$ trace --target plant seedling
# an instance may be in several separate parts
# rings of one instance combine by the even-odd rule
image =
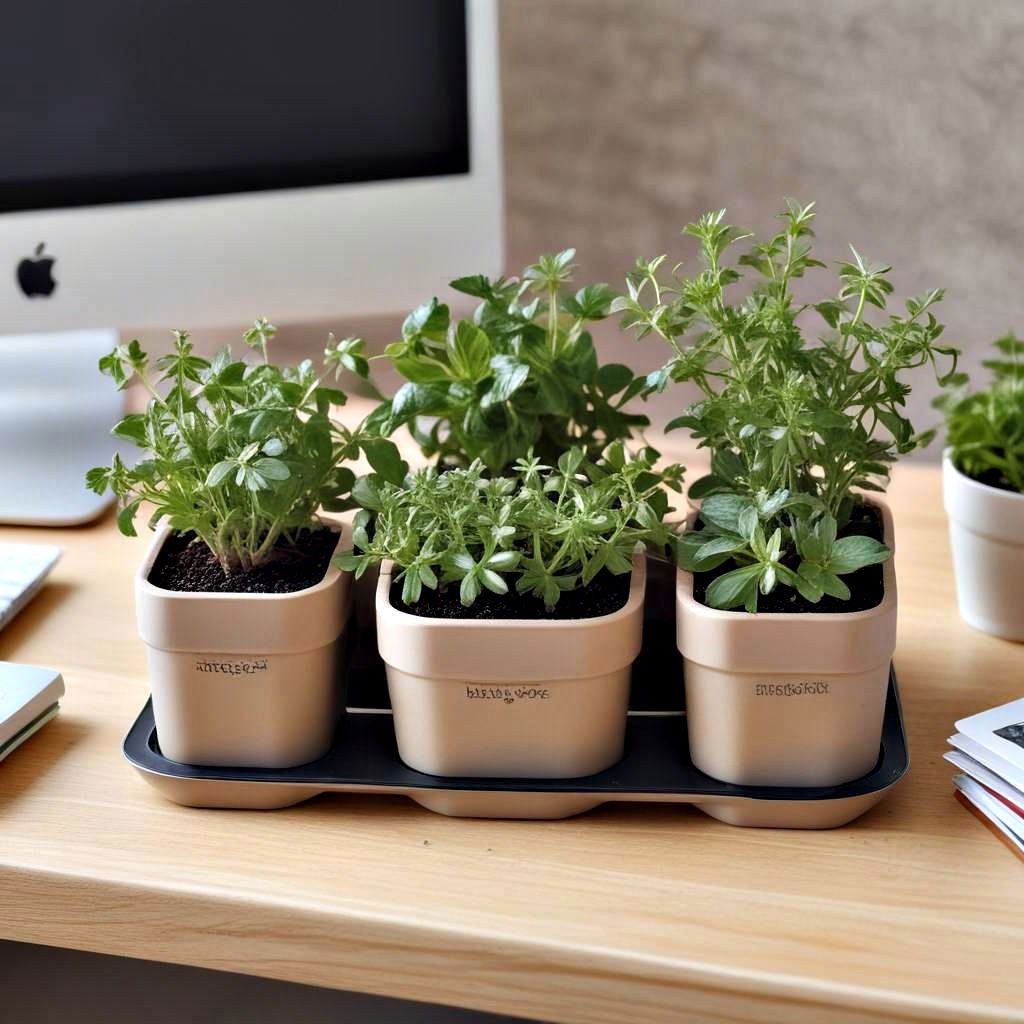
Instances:
[[[581,448],[594,460],[605,446],[648,424],[646,417],[625,411],[626,404],[643,390],[644,381],[623,364],[599,364],[587,325],[607,318],[615,292],[603,283],[571,291],[574,250],[569,250],[542,257],[519,278],[492,280],[479,274],[451,281],[451,288],[482,300],[472,319],[452,323],[449,308],[434,298],[415,309],[404,322],[401,340],[387,346],[386,355],[407,383],[373,417],[384,435],[407,425],[427,458],[437,458],[444,464],[466,467],[478,459],[490,473],[502,473],[532,449],[542,460],[553,463],[569,448]]]
[[[191,532],[211,549],[226,574],[266,563],[301,530],[320,528],[319,508],[335,511],[353,507],[349,495],[356,478],[346,463],[364,453],[380,478],[400,482],[408,471],[395,446],[363,425],[351,430],[331,420],[330,411],[347,400],[337,381],[346,371],[366,380],[369,370],[362,340],[329,337],[321,370],[307,360],[294,367],[278,367],[268,362],[268,348],[276,329],[263,318],[244,334],[245,343],[261,355],[255,365],[234,359],[228,347],[209,360],[196,356],[187,331],[175,331],[172,351],[153,361],[136,340],[116,348],[100,361],[100,371],[112,377],[119,390],[138,380],[150,396],[145,412],[127,415],[112,433],[137,445],[145,456],[131,467],[116,454],[110,467],[96,467],[87,474],[87,485],[97,493],[114,492],[121,506],[117,519],[120,532],[133,537],[135,513],[144,502],[153,506],[150,528],[165,519],[179,533]]]
[[[957,468],[969,477],[1001,488],[1024,493],[1024,342],[1010,333],[994,342],[997,355],[983,364],[993,374],[989,388],[972,393],[966,392],[967,376],[962,374],[957,380],[958,388],[955,392],[940,396],[935,404],[945,415],[951,457]]]
[[[665,277],[664,257],[638,262],[627,278],[627,293],[612,304],[638,336],[657,335],[671,348],[670,360],[647,378],[647,393],[663,391],[671,382],[693,382],[703,395],[667,428],[687,428],[712,455],[711,473],[690,486],[690,498],[702,500],[701,529],[681,535],[675,548],[679,565],[688,571],[722,570],[705,594],[711,607],[757,610],[758,598],[781,586],[794,588],[812,605],[827,595],[846,601],[851,594],[842,577],[890,557],[889,548],[869,536],[843,536],[864,491],[884,491],[895,458],[928,443],[935,431],[917,432],[905,414],[907,372],[930,364],[943,387],[957,382],[957,349],[938,343],[943,329],[931,309],[944,295],[940,289],[906,301],[904,309],[873,323],[869,309],[887,312],[890,267],[864,259],[855,249],[839,269],[836,294],[814,303],[797,302],[791,283],[824,264],[812,256],[814,208],[790,201],[782,214],[783,230],[763,243],[725,223],[725,210],[711,211],[682,230],[698,242],[702,267],[690,277],[678,266]],[[754,278],[747,297],[730,298],[730,290],[744,277],[744,267]],[[805,317],[818,317],[825,329],[813,340],[804,326]],[[733,267],[726,256],[743,239],[750,246]]]
[[[617,575],[631,571],[633,553],[648,546],[663,549],[672,536],[663,519],[670,509],[662,482],[667,481],[678,490],[683,470],[676,465],[657,472],[653,468],[659,454],[648,447],[629,459],[621,442],[614,443],[597,464],[587,459],[582,449],[569,449],[552,468],[530,452],[516,463],[510,475],[490,478],[481,459],[468,466],[440,473],[433,467],[417,471],[399,487],[375,475],[359,479],[353,494],[363,507],[355,518],[354,550],[341,555],[337,564],[359,576],[384,559],[396,562],[404,604],[414,605],[424,589],[457,584],[462,605],[470,608],[484,590],[504,595],[512,585],[519,594],[536,596],[551,610],[564,592],[589,585],[603,569]]]

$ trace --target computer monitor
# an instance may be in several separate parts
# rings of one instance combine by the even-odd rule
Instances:
[[[50,0],[45,4],[21,4],[7,13],[0,41],[0,301],[0,333],[21,334],[69,329],[238,324],[262,314],[285,322],[402,310],[437,292],[449,276],[501,270],[504,254],[496,0],[246,0],[157,0]],[[69,515],[15,515],[3,498],[17,472],[9,454],[0,455],[0,520],[63,521],[89,518],[85,507]],[[3,360],[44,358],[47,346],[22,338],[0,350],[0,435],[4,429]],[[49,358],[51,389],[87,387],[75,362],[74,380],[60,380],[61,366]],[[46,400],[51,410],[60,396],[51,390]]]

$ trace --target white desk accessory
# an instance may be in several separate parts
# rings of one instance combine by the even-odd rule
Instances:
[[[109,433],[123,415],[124,397],[111,379],[100,374],[97,361],[116,346],[120,337],[115,330],[104,329],[0,336],[0,504],[0,522],[52,526],[78,525],[95,519],[110,503],[110,498],[95,495],[85,487],[85,473],[93,466],[108,464],[118,443]]]
[[[61,550],[58,546],[14,543],[0,543],[0,630],[36,595],[61,554]]]
[[[62,674],[49,669],[0,662],[0,761],[58,714],[59,702],[65,691]]]

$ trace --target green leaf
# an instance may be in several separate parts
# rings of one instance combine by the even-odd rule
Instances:
[[[124,536],[133,537],[138,536],[134,524],[134,519],[140,504],[140,501],[133,501],[120,509],[116,518],[116,522],[118,529]]]
[[[715,474],[708,474],[694,482],[690,487],[688,492],[689,498],[693,501],[698,501],[712,494],[728,489],[728,482]]]
[[[839,577],[830,572],[823,572],[819,580],[820,584],[825,593],[840,600],[849,600],[851,595],[849,588]]]
[[[598,388],[604,396],[610,398],[630,385],[634,379],[634,375],[631,369],[623,364],[612,363],[601,366],[597,373],[597,384]]]
[[[233,460],[223,460],[212,467],[207,475],[205,483],[206,487],[217,487],[232,473],[237,469],[238,464]]]
[[[422,582],[418,573],[406,572],[403,579],[402,600],[406,605],[411,605],[416,603],[420,598],[422,591]]]
[[[499,354],[491,358],[490,363],[494,376],[491,387],[482,400],[482,404],[487,405],[499,404],[508,401],[527,381],[530,371],[529,365],[518,360],[514,356]]]
[[[849,429],[851,421],[845,414],[829,409],[818,409],[811,414],[811,422],[816,430],[844,430]]]
[[[742,534],[740,526],[740,516],[748,509],[752,507],[752,503],[749,498],[734,494],[719,493],[710,495],[703,500],[700,509],[700,517],[706,524],[710,524],[729,534]]]
[[[360,446],[374,471],[389,483],[399,486],[403,484],[408,471],[408,465],[401,457],[396,445],[391,441],[380,438],[369,438],[361,441]]]
[[[712,607],[722,609],[729,609],[745,603],[752,589],[755,589],[763,567],[759,564],[737,568],[716,578],[707,589],[706,596],[707,603]]]
[[[289,468],[283,461],[273,458],[261,458],[254,463],[253,468],[264,480],[271,481],[282,481],[288,479],[291,475]]]
[[[695,553],[695,557],[698,564],[695,571],[704,571],[708,566],[701,564],[720,555],[731,555],[748,547],[749,541],[741,536],[728,534],[711,536]]]
[[[493,299],[494,294],[490,280],[486,276],[478,274],[455,279],[449,282],[450,287],[457,291],[489,301]]]
[[[378,487],[375,481],[368,476],[364,476],[357,479],[353,485],[351,491],[352,496],[361,508],[380,512],[385,507]]]
[[[396,425],[405,423],[417,416],[440,414],[446,408],[447,396],[447,387],[410,381],[399,388],[391,402],[391,420]]]
[[[508,586],[504,579],[496,572],[487,568],[480,569],[480,581],[489,591],[500,595],[508,593]]]
[[[147,416],[143,414],[131,414],[123,418],[114,428],[112,432],[115,436],[129,440],[141,447],[147,447]]]
[[[489,374],[492,352],[490,340],[484,332],[472,322],[463,320],[458,325],[454,333],[448,340],[448,350],[450,366],[458,378],[469,381],[480,381]]]
[[[449,309],[446,305],[439,303],[435,297],[419,306],[408,315],[403,324],[402,335],[405,340],[424,338],[443,343],[449,325],[450,317]]]
[[[460,586],[460,601],[462,605],[468,607],[472,605],[481,592],[481,585],[475,573],[468,573],[462,578]]]
[[[104,494],[107,490],[110,484],[111,476],[111,470],[107,467],[94,467],[87,472],[86,477],[86,486],[92,491],[100,495]]]
[[[828,567],[834,574],[843,574],[855,571],[868,565],[884,562],[891,556],[891,551],[887,546],[870,537],[858,535],[842,537],[834,543]]]
[[[603,319],[610,314],[612,305],[617,293],[608,284],[592,284],[585,287],[576,292],[575,296],[564,298],[562,305],[566,312],[580,320],[595,321]]]

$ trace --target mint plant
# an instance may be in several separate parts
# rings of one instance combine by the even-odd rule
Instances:
[[[997,487],[1024,493],[1024,342],[1011,333],[994,342],[998,355],[982,364],[993,373],[989,388],[971,393],[966,392],[967,376],[961,374],[956,392],[940,396],[935,404],[945,415],[948,439],[953,464],[965,475]]]
[[[664,549],[671,536],[664,519],[670,508],[662,480],[678,488],[682,470],[677,465],[656,473],[654,466],[658,453],[648,448],[628,459],[621,441],[610,446],[601,462],[589,461],[581,448],[563,452],[554,468],[530,453],[516,462],[509,476],[488,477],[482,460],[442,473],[431,467],[415,472],[400,487],[375,475],[360,479],[353,493],[363,507],[354,520],[354,550],[341,555],[337,563],[359,577],[373,565],[387,559],[396,562],[404,604],[415,605],[426,588],[458,584],[461,605],[471,607],[484,590],[504,595],[512,584],[518,594],[536,596],[551,610],[564,592],[588,585],[603,569],[617,575],[631,571],[633,553],[647,546]]]
[[[763,242],[724,223],[725,210],[709,212],[682,232],[698,241],[702,268],[689,277],[678,266],[666,275],[663,258],[638,262],[627,278],[627,293],[612,305],[639,336],[657,335],[671,348],[670,360],[647,378],[647,393],[663,391],[671,382],[692,381],[703,395],[667,428],[686,427],[711,453],[711,473],[690,487],[690,498],[704,499],[700,514],[702,529],[681,535],[675,552],[680,566],[692,572],[724,569],[707,590],[706,600],[712,607],[757,610],[758,598],[781,586],[793,588],[814,605],[825,595],[848,601],[851,592],[842,577],[890,557],[889,549],[869,536],[844,535],[865,491],[884,491],[895,458],[928,443],[935,431],[917,432],[905,414],[908,370],[931,365],[941,385],[956,383],[957,349],[938,343],[943,329],[931,309],[944,295],[940,289],[906,301],[903,311],[887,311],[890,267],[866,260],[851,246],[852,259],[840,265],[835,293],[814,303],[798,302],[792,283],[823,263],[812,256],[814,208],[789,201],[781,216],[784,230]],[[729,290],[744,278],[745,269],[752,276],[746,294],[733,299]],[[742,239],[750,242],[733,266],[727,258]],[[821,331],[812,337],[806,318],[818,319]],[[868,315],[871,307],[887,313],[876,322]]]
[[[479,459],[491,473],[501,473],[532,448],[542,460],[553,462],[568,449],[579,446],[593,459],[611,442],[626,438],[649,422],[644,416],[627,412],[623,407],[645,387],[624,364],[599,364],[587,325],[607,318],[615,292],[603,283],[571,291],[573,249],[553,255],[543,256],[518,278],[492,280],[479,274],[451,281],[451,288],[482,300],[472,319],[452,323],[449,308],[434,298],[415,309],[404,322],[401,340],[389,345],[385,353],[406,382],[390,402],[379,408],[374,421],[385,434],[407,425],[426,457],[465,467]]]
[[[121,507],[116,521],[122,533],[135,536],[134,517],[142,504],[152,505],[151,528],[165,518],[178,533],[191,532],[211,549],[226,574],[264,564],[300,531],[319,528],[318,508],[334,511],[352,507],[350,493],[356,478],[347,462],[364,454],[380,477],[400,482],[408,471],[395,446],[364,425],[351,430],[332,421],[329,411],[347,400],[337,381],[346,371],[365,381],[370,371],[362,340],[329,338],[320,370],[307,360],[292,368],[270,364],[267,350],[276,328],[261,318],[244,335],[244,342],[261,355],[254,365],[234,358],[226,347],[211,362],[195,354],[187,331],[175,331],[173,350],[153,361],[136,340],[116,348],[100,361],[100,370],[111,377],[119,390],[136,380],[150,395],[145,412],[127,415],[112,433],[137,445],[145,457],[130,466],[116,454],[111,465],[90,470],[86,484],[97,493],[113,492]]]

